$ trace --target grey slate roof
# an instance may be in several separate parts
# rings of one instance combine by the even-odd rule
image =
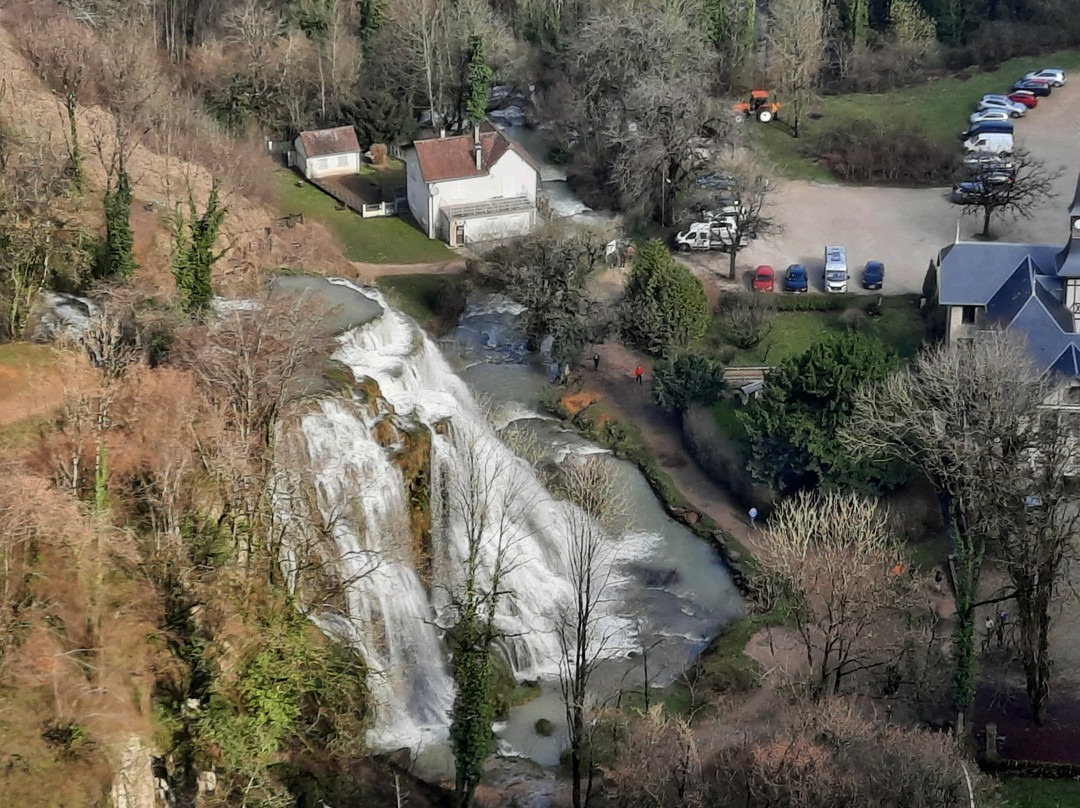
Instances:
[[[987,323],[1023,332],[1026,336],[1028,348],[1037,364],[1048,371],[1080,377],[1080,333],[1074,332],[1073,316],[1064,303],[1067,279],[1080,278],[1080,231],[1073,240],[1070,221],[1070,237],[1065,246],[1040,244],[958,242],[943,249],[939,255],[939,302],[948,306],[982,306]],[[1080,220],[1080,181],[1070,209],[1069,216]]]
[[[1030,258],[1040,270],[1040,274],[1047,274],[1042,267],[1056,268],[1055,258],[1061,247],[1054,245],[1035,245],[1011,243],[989,243],[959,242],[942,250],[939,277],[939,302],[944,305],[986,305],[1024,260]]]

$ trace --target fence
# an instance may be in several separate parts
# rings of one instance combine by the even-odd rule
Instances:
[[[366,218],[392,216],[397,214],[397,208],[394,203],[382,202],[377,204],[361,204],[360,209],[361,217]]]

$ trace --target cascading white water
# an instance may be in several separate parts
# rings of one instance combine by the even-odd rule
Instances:
[[[502,599],[497,619],[507,657],[518,678],[544,678],[557,674],[560,654],[554,624],[561,609],[573,601],[565,566],[569,543],[567,502],[553,499],[529,466],[504,445],[486,422],[479,405],[433,343],[412,322],[371,293],[385,309],[381,318],[344,334],[333,357],[351,368],[356,379],[372,378],[398,418],[422,423],[432,430],[430,497],[434,512],[432,585],[425,589],[412,558],[409,512],[402,472],[374,436],[376,423],[386,413],[373,413],[367,404],[328,398],[301,421],[324,520],[332,526],[345,579],[356,578],[348,593],[348,614],[334,621],[334,631],[345,634],[361,648],[372,671],[370,682],[378,710],[370,741],[380,747],[417,747],[446,737],[454,689],[442,636],[453,591],[468,554],[466,508],[453,508],[454,499],[479,483],[486,496],[482,575],[491,575],[499,534],[509,538],[509,564],[501,585],[509,594]],[[611,654],[636,649],[636,629],[631,621],[611,613],[600,630]],[[335,518],[346,510],[359,514],[357,519]]]

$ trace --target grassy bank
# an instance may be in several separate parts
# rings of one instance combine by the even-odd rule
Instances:
[[[1080,51],[1059,51],[1045,56],[1023,57],[1003,62],[996,70],[966,71],[957,75],[935,79],[926,84],[876,94],[858,93],[824,97],[811,109],[821,116],[814,119],[804,118],[800,139],[791,138],[785,122],[779,121],[766,125],[750,124],[753,138],[763,146],[783,174],[793,178],[819,180],[831,179],[829,172],[813,162],[816,140],[825,132],[850,126],[857,121],[869,121],[885,130],[900,130],[918,132],[932,141],[958,148],[957,134],[963,130],[976,101],[984,94],[1003,92],[1026,73],[1048,66],[1070,70],[1080,68]],[[1017,124],[1017,135],[1023,135],[1024,121]]]
[[[455,325],[466,305],[469,280],[463,275],[418,273],[406,275],[384,276],[377,279],[377,286],[392,303],[418,322],[429,332],[438,334]]]
[[[1027,778],[1006,778],[1001,781],[1001,788],[1007,808],[1080,808],[1080,782],[1072,780],[1047,780]]]
[[[719,354],[732,366],[774,365],[784,358],[801,355],[813,343],[830,334],[839,333],[855,327],[861,332],[892,346],[905,358],[913,357],[923,340],[925,331],[916,296],[896,296],[883,298],[881,316],[866,316],[865,309],[872,299],[865,296],[845,295],[829,299],[837,310],[827,311],[778,311],[774,316],[772,330],[760,345],[751,349],[740,349],[726,342],[721,323],[714,319],[702,345],[707,351]]]
[[[351,261],[392,264],[435,263],[450,261],[458,257],[441,242],[427,238],[411,217],[385,217],[365,219],[349,209],[338,210],[339,205],[334,199],[309,183],[297,184],[299,176],[291,171],[282,168],[278,173],[281,211],[286,214],[299,213],[326,226],[336,237],[346,257]],[[392,178],[380,178],[390,184],[398,181]]]

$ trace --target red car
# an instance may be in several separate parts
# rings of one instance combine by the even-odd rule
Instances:
[[[1024,104],[1027,108],[1032,108],[1036,107],[1038,103],[1038,99],[1032,92],[1020,90],[1011,93],[1006,96],[1009,100]]]
[[[762,265],[757,267],[753,280],[753,288],[755,291],[774,292],[775,274],[773,267],[766,265]]]

